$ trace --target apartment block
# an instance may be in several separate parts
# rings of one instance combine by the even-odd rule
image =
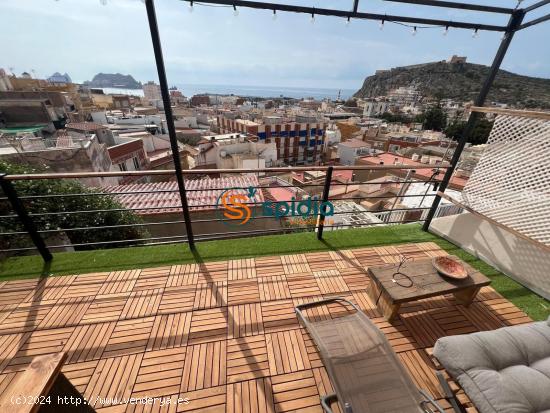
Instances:
[[[316,122],[300,123],[287,121],[283,118],[273,119],[275,117],[270,117],[265,121],[257,122],[249,120],[239,119],[229,119],[218,115],[217,119],[220,133],[241,133],[245,134],[249,137],[257,137],[259,142],[268,143],[274,142],[277,150],[277,158],[286,164],[293,165],[318,164],[322,159],[324,148],[325,138],[325,134],[328,124],[324,122]]]

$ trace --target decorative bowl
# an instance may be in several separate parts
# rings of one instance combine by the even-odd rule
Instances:
[[[439,257],[435,257],[432,261],[434,268],[441,274],[450,278],[457,279],[464,279],[468,277],[468,274],[463,264],[456,259],[446,256],[441,256]]]

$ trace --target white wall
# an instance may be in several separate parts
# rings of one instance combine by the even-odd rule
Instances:
[[[550,265],[550,254],[543,248],[512,233],[494,225],[488,221],[470,213],[450,216],[434,219],[430,227],[430,232],[440,236],[459,246],[463,249],[479,258],[546,298],[550,300],[550,277],[548,277]]]

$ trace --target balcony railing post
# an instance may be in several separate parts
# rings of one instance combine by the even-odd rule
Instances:
[[[329,166],[327,170],[324,185],[322,198],[321,203],[319,210],[319,221],[317,232],[317,237],[320,241],[322,239],[324,226],[326,209],[324,206],[327,201],[329,197],[330,187],[332,179],[333,167]]]
[[[15,189],[11,182],[6,178],[7,174],[3,173],[0,173],[0,185],[5,195],[8,199],[19,218],[24,228],[31,238],[34,244],[45,262],[52,261],[53,257],[37,230],[36,226],[27,212],[23,204],[19,198]]]
[[[496,76],[516,31],[521,24],[525,15],[523,8],[515,10],[510,19],[506,31],[495,56],[490,70],[476,99],[473,105],[479,107],[483,106]],[[452,157],[450,164],[440,184],[439,191],[444,192],[448,185],[457,165],[463,150],[479,118],[479,113],[472,111]],[[432,220],[435,215],[441,200],[440,196],[436,195],[423,227],[423,231],[428,231]]]
[[[159,32],[154,3],[154,0],[147,0],[145,1],[150,31],[154,52],[159,81],[170,142],[175,172],[185,224],[188,243],[192,250],[195,246],[188,203],[186,195],[186,190],[183,176],[178,143],[176,133],[172,111],[170,97]]]

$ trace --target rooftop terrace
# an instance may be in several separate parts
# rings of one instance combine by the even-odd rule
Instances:
[[[119,261],[114,261],[113,250],[57,254],[49,272],[71,275],[2,282],[0,292],[0,345],[3,355],[0,361],[0,391],[4,390],[35,356],[60,351],[69,353],[62,371],[85,397],[187,397],[190,403],[178,405],[177,411],[244,412],[322,412],[318,396],[330,391],[331,384],[310,336],[299,324],[293,307],[305,301],[336,295],[344,296],[360,306],[384,333],[419,386],[426,389],[448,408],[434,375],[435,368],[429,356],[435,341],[442,336],[467,333],[530,322],[530,317],[517,304],[539,320],[548,315],[544,301],[482,263],[437,237],[420,231],[417,226],[403,225],[398,227],[330,232],[323,243],[308,233],[228,241],[199,243],[195,253],[182,254],[181,246],[144,247],[116,251]],[[391,265],[403,254],[416,260],[444,254],[448,251],[460,256],[491,277],[495,288],[485,286],[469,309],[458,305],[452,296],[428,299],[403,306],[397,319],[389,324],[366,294],[370,284],[365,270],[370,266]],[[38,276],[40,265],[36,257],[20,257],[3,263],[2,273],[5,278],[15,275]],[[99,411],[132,411],[133,406],[114,406],[96,401],[95,408]],[[326,311],[308,314],[319,319],[337,317],[342,308],[330,307]],[[413,238],[423,242],[400,243]],[[179,249],[172,257],[169,248]],[[463,394],[460,399],[467,405],[467,399]]]

